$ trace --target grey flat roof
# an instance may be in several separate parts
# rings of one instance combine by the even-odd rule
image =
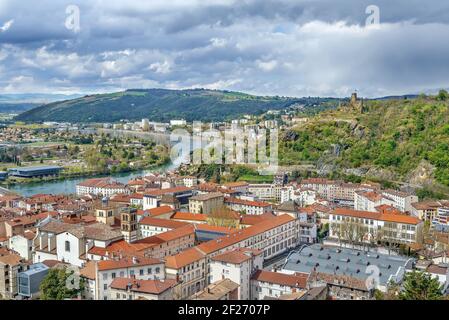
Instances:
[[[62,167],[56,166],[38,166],[34,167],[21,167],[8,169],[11,170],[28,171],[45,170],[49,170],[62,169]]]
[[[314,269],[318,272],[340,275],[345,275],[364,280],[368,277],[373,274],[373,270],[367,270],[367,266],[378,266],[380,274],[379,280],[381,285],[385,285],[389,283],[390,279],[396,281],[395,276],[400,268],[407,269],[411,267],[410,263],[415,259],[407,257],[383,254],[372,251],[365,251],[353,249],[330,246],[325,246],[318,244],[304,247],[298,251],[293,252],[287,257],[283,270],[306,273],[311,273]]]
[[[24,274],[30,276],[34,274],[36,274],[45,271],[49,269],[49,267],[42,263],[37,263],[32,265],[31,265],[29,270],[22,272],[19,274]]]

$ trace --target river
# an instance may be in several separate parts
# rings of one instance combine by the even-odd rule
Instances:
[[[81,178],[75,178],[63,180],[43,182],[32,183],[24,184],[18,184],[8,187],[9,190],[20,194],[24,196],[28,197],[35,194],[75,194],[76,190],[76,185],[81,182],[93,177],[85,177]],[[127,183],[131,179],[142,176],[150,172],[158,172],[175,169],[173,165],[170,164],[149,170],[113,174],[106,176],[112,178],[118,181],[123,183]]]

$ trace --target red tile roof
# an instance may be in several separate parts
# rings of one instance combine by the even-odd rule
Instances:
[[[207,215],[205,214],[196,214],[188,212],[175,212],[171,217],[171,219],[179,220],[192,221],[207,221]]]
[[[252,280],[269,283],[282,285],[294,288],[298,288],[305,289],[307,286],[307,282],[309,275],[307,274],[297,273],[292,275],[262,270],[257,270],[250,280]]]
[[[124,290],[128,290],[135,292],[150,294],[154,294],[158,295],[162,293],[175,286],[178,283],[174,280],[138,280],[131,278],[115,278],[112,282],[110,286],[113,289]]]
[[[197,247],[194,247],[189,249],[185,250],[180,253],[166,258],[166,268],[177,269],[179,269],[185,266],[202,259],[205,258],[205,254],[198,249]]]
[[[260,201],[252,201],[235,198],[228,197],[226,198],[225,199],[225,203],[230,203],[244,205],[248,206],[263,207],[269,207],[273,206],[269,203]]]
[[[183,222],[170,220],[166,219],[162,219],[151,217],[145,217],[138,223],[141,225],[153,226],[174,229],[187,225],[187,223]]]
[[[351,209],[343,208],[337,208],[332,211],[332,214],[339,215],[348,216],[367,219],[377,220],[381,221],[392,222],[407,224],[411,224],[415,225],[421,223],[421,220],[415,217],[404,214],[393,214],[377,212],[360,211]]]
[[[138,257],[125,257],[121,259],[117,260],[106,260],[98,261],[98,270],[101,271],[119,269],[132,267],[141,266],[153,265],[162,263],[160,259],[149,258],[140,256]]]

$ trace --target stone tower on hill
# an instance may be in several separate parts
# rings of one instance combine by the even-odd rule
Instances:
[[[364,105],[363,100],[359,100],[356,92],[352,93],[352,94],[349,102],[341,104],[339,109],[346,112],[350,112],[363,113],[364,111]]]

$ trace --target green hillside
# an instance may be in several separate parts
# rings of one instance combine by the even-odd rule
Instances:
[[[393,181],[403,181],[418,185],[432,184],[436,181],[445,186],[449,186],[449,109],[446,94],[439,97],[419,97],[415,99],[401,99],[370,101],[365,102],[365,110],[362,114],[355,111],[332,110],[323,112],[313,118],[307,123],[286,133],[280,147],[280,162],[285,165],[311,163],[323,168],[331,168],[332,172],[382,178]]]
[[[301,99],[278,97],[264,97],[235,92],[198,89],[190,90],[179,90],[149,89],[147,90],[128,90],[123,92],[86,96],[81,98],[43,105],[19,115],[15,120],[22,121],[57,121],[80,122],[109,122],[118,121],[122,119],[137,120],[148,117],[152,121],[165,121],[182,118],[188,121],[221,121],[239,117],[245,114],[260,114],[271,109],[283,109],[297,102],[302,103],[307,103],[307,99]]]

